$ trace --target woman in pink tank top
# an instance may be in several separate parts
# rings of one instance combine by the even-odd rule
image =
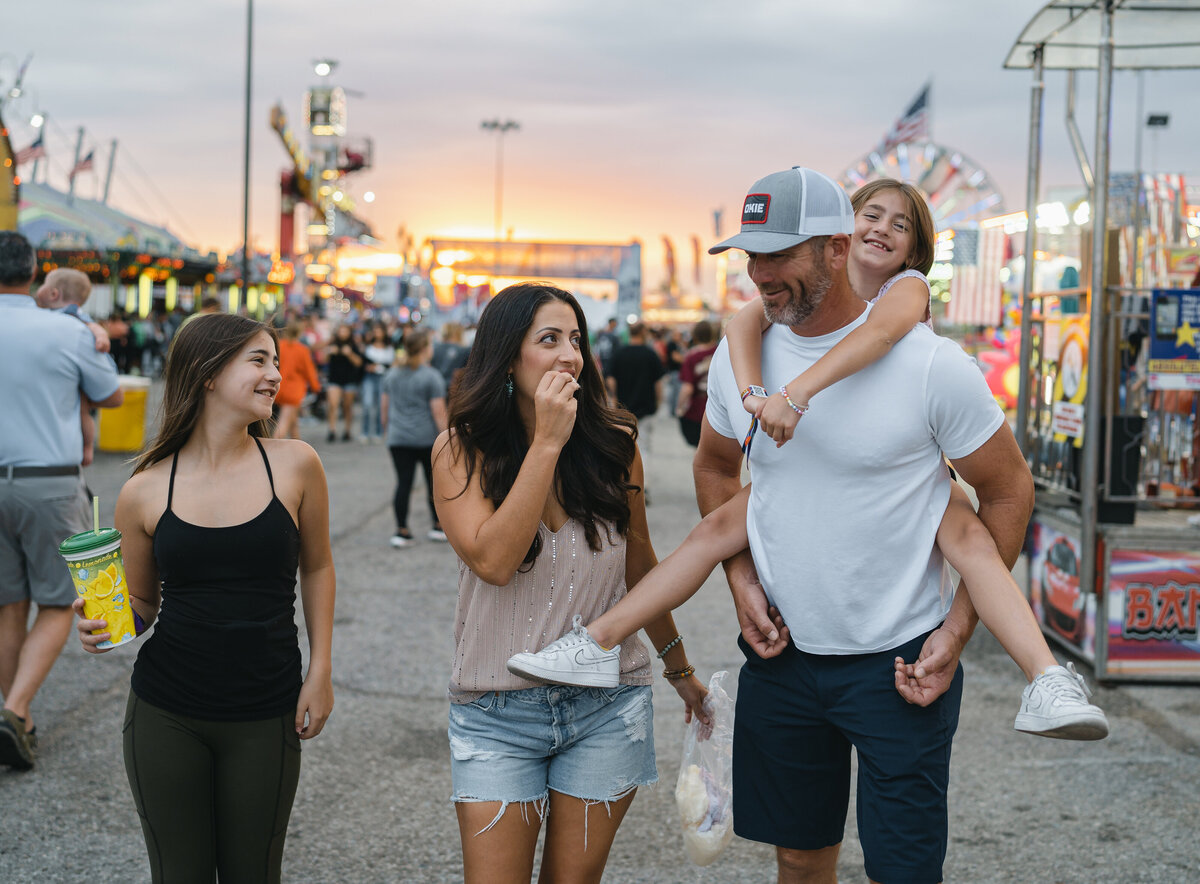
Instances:
[[[541,874],[548,880],[599,881],[615,834],[638,786],[655,782],[650,655],[637,636],[612,649],[595,645],[581,628],[567,637],[564,652],[616,663],[589,686],[549,685],[505,667],[510,655],[540,650],[570,630],[571,621],[602,614],[657,563],[646,522],[642,464],[636,448],[634,417],[609,405],[602,380],[590,353],[584,314],[570,293],[544,283],[521,283],[501,291],[483,312],[471,355],[450,404],[449,428],[434,445],[434,497],[443,529],[460,560],[455,653],[450,686],[450,743],[454,802],[461,832],[465,881],[530,881],[542,820],[547,827]],[[689,714],[700,709],[704,693],[668,613],[645,628]]]

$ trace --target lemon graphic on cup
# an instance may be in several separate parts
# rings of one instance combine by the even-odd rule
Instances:
[[[103,599],[111,596],[115,588],[114,576],[107,569],[98,573],[91,584],[94,597],[98,599]]]

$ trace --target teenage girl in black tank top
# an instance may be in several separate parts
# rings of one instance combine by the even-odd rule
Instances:
[[[199,527],[180,518],[172,509],[178,452],[172,458],[166,510],[159,520],[153,538],[154,556],[163,590],[163,602],[154,631],[140,649],[132,674],[132,688],[139,698],[172,712],[216,721],[254,720],[295,711],[301,684],[301,662],[294,619],[295,587],[300,537],[291,515],[276,495],[268,458],[259,440],[255,438],[273,493],[265,509],[249,521],[230,527]]]
[[[121,492],[116,513],[130,597],[142,630],[154,625],[135,662],[123,733],[125,765],[147,845],[154,882],[279,882],[284,839],[299,776],[300,741],[319,734],[332,708],[331,641],[335,579],[329,548],[327,487],[319,458],[303,441],[264,440],[279,377],[274,334],[259,322],[220,313],[191,320],[180,329],[167,358],[162,427]],[[309,671],[303,680],[294,609],[298,573],[310,648]],[[78,627],[85,650],[96,653],[107,634],[91,635],[104,621],[79,620]]]

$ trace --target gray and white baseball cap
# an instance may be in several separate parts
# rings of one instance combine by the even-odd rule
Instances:
[[[852,234],[854,230],[854,212],[849,199],[842,187],[828,177],[811,169],[796,166],[791,169],[771,174],[755,182],[746,197],[743,207],[740,233],[708,249],[709,254],[717,254],[731,248],[739,248],[748,252],[768,254],[783,250],[814,237],[839,233]]]

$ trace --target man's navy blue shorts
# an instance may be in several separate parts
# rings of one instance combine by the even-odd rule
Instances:
[[[894,688],[894,657],[915,661],[928,632],[890,650],[870,654],[838,656],[807,654],[790,645],[779,657],[761,660],[739,636],[738,642],[746,658],[739,679],[735,718],[733,807],[736,833],[744,838],[793,849],[814,850],[841,843],[849,799],[851,746],[858,752],[857,817],[867,876],[884,884],[934,884],[941,881],[948,836],[947,791],[952,738],[957,727],[963,676],[960,664],[949,690],[926,708],[908,704]]]

